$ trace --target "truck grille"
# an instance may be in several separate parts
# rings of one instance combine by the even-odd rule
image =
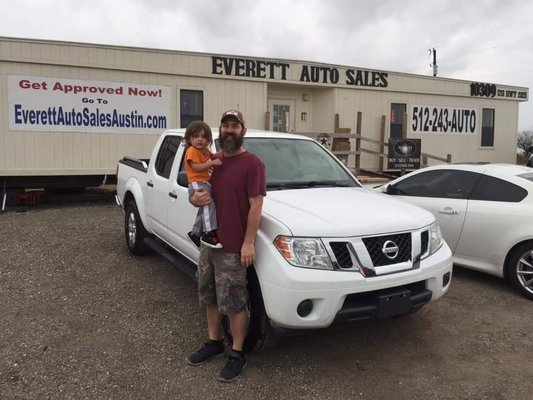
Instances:
[[[348,247],[349,242],[329,242],[330,246],[337,260],[337,262],[340,268],[351,268],[353,265],[349,252]]]
[[[372,260],[373,265],[376,267],[394,264],[411,260],[411,233],[405,233],[403,234],[389,235],[385,236],[364,238],[362,239]],[[384,245],[388,241],[393,242],[398,248],[397,255],[391,259],[386,256],[383,251]]]
[[[428,230],[421,232],[421,254],[423,255],[428,251],[429,241],[429,232]]]

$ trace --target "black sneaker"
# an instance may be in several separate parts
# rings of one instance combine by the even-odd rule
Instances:
[[[224,352],[224,345],[222,340],[220,341],[209,341],[204,344],[199,350],[189,356],[186,360],[189,365],[196,366],[202,364],[215,357],[222,355]]]
[[[200,237],[196,235],[191,231],[192,232],[188,232],[188,236],[191,241],[199,248],[201,245]]]
[[[204,234],[200,239],[203,244],[209,247],[219,249],[223,248],[223,246],[220,242],[218,238],[217,234],[215,230],[214,230]]]
[[[233,351],[231,351],[226,364],[219,374],[218,380],[222,382],[230,382],[236,379],[240,375],[241,371],[245,368],[246,364],[246,360],[244,354]]]

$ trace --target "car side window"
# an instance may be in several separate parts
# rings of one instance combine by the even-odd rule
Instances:
[[[163,141],[160,148],[156,159],[155,166],[156,173],[161,176],[168,179],[170,175],[171,169],[173,162],[181,141],[181,137],[175,136],[167,136]]]
[[[470,195],[471,200],[497,201],[504,202],[519,202],[527,196],[528,192],[523,188],[514,184],[501,179],[486,175],[483,175]]]
[[[421,197],[448,198],[467,199],[475,184],[480,178],[479,174],[467,171],[449,170],[433,170],[414,175],[399,182],[392,188],[392,194]]]

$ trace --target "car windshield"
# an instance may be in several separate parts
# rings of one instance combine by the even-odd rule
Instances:
[[[533,172],[531,173],[529,173],[517,175],[518,177],[531,181],[533,181]]]
[[[312,141],[281,138],[244,138],[244,147],[259,157],[266,164],[267,190],[279,190],[318,187],[361,187],[340,164],[338,160],[325,151],[321,145]]]

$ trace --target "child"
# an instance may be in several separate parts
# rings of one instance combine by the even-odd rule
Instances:
[[[211,168],[222,165],[221,159],[211,159],[213,153],[208,149],[212,142],[212,133],[210,127],[205,123],[201,121],[195,121],[190,123],[186,129],[184,143],[186,147],[185,162],[185,169],[188,177],[189,197],[197,190],[201,188],[208,192],[212,191],[209,182],[211,172]],[[191,232],[187,233],[189,237],[199,248],[201,243],[213,248],[221,248],[223,247],[219,240],[216,231],[217,227],[215,203],[212,200],[208,205],[200,207],[194,224]]]

